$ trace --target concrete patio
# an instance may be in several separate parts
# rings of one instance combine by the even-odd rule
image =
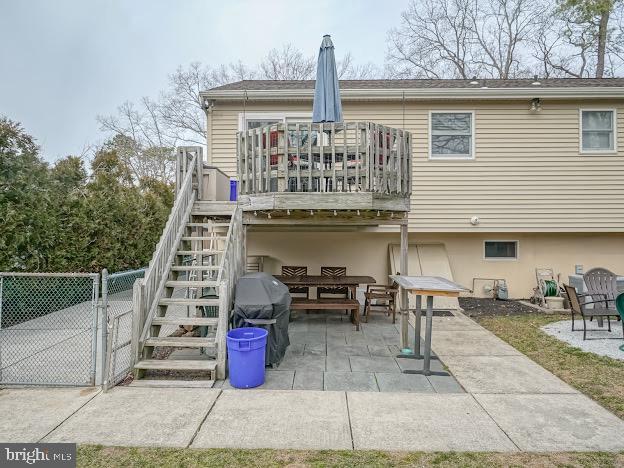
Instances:
[[[231,390],[227,389],[118,387],[105,395],[91,389],[7,389],[0,391],[0,440],[93,443],[107,445],[192,447],[286,448],[299,449],[359,449],[449,451],[624,451],[624,439],[616,436],[624,431],[624,422],[563,382],[466,317],[459,315],[455,317],[434,317],[434,349],[466,392],[460,393],[433,393],[290,390]]]
[[[372,392],[460,393],[465,392],[452,375],[444,376],[429,376],[401,373],[405,369],[422,369],[423,361],[419,360],[396,358],[400,353],[399,323],[393,324],[385,314],[372,312],[368,323],[361,323],[360,331],[356,331],[346,315],[338,311],[314,313],[298,313],[289,326],[290,345],[283,360],[275,370],[267,370],[265,384],[257,389],[286,390],[310,390]],[[439,360],[432,360],[431,367],[433,371],[444,371],[444,363]],[[216,383],[215,388],[232,389],[228,381]],[[413,347],[413,329],[410,325],[410,342]]]

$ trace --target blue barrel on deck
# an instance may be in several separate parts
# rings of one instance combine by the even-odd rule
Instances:
[[[230,182],[230,201],[237,201],[237,182],[239,181],[231,179]]]
[[[265,379],[265,350],[267,342],[268,331],[261,328],[250,327],[248,328],[238,328],[228,331],[226,338],[227,343],[229,374],[230,384],[236,388],[251,388],[259,386],[263,384]]]

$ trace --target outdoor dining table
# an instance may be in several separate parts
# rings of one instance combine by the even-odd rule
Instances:
[[[434,296],[458,297],[460,292],[468,290],[459,284],[440,277],[391,275],[390,278],[398,284],[403,290],[416,295],[414,347],[412,354],[399,354],[397,358],[423,359],[423,370],[403,370],[403,373],[430,375],[449,375],[445,371],[431,371],[430,367],[433,314],[433,300]],[[408,312],[409,306],[406,300],[401,306],[402,348],[406,349],[410,346],[407,339],[408,333]],[[420,355],[421,327],[421,296],[426,296],[426,315],[425,336],[424,355]]]
[[[352,298],[356,298],[356,289],[359,284],[373,284],[377,282],[373,277],[369,276],[346,275],[342,276],[316,275],[300,275],[296,276],[280,275],[274,275],[275,278],[289,287],[345,287],[349,289]]]
[[[274,275],[275,278],[290,288],[299,287],[311,287],[348,288],[350,298],[346,299],[334,299],[334,301],[319,298],[315,299],[307,300],[305,308],[315,309],[315,304],[324,309],[332,308],[341,309],[344,301],[347,302],[345,309],[351,309],[351,320],[356,326],[356,330],[360,330],[359,311],[359,304],[356,298],[356,290],[358,285],[363,284],[372,284],[376,282],[374,278],[370,276],[361,276],[347,275],[341,276],[319,275]]]

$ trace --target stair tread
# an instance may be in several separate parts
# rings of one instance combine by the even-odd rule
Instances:
[[[165,283],[165,286],[170,287],[215,287],[219,284],[215,281],[200,281],[202,280],[197,281],[177,280],[170,280]]]
[[[202,370],[213,371],[216,367],[216,360],[171,360],[165,359],[161,360],[151,359],[142,360],[135,364],[135,368],[142,369],[156,369],[179,370]]]
[[[189,222],[185,225],[188,227],[229,227],[229,223],[223,222]]]
[[[207,306],[219,306],[219,299],[215,298],[202,298],[198,299],[178,298],[163,298],[159,300],[159,305],[184,305]]]
[[[152,322],[153,325],[182,325],[205,326],[217,326],[219,318],[207,317],[182,317],[155,317]]]
[[[129,386],[134,387],[163,388],[213,388],[214,384],[214,380],[183,380],[161,379],[138,379],[131,382]]]
[[[185,236],[181,238],[181,240],[186,241],[191,241],[202,240],[206,241],[213,240],[225,240],[227,236]]]
[[[219,266],[197,265],[186,265],[188,266],[180,265],[173,265],[171,268],[172,271],[192,271],[196,270],[209,271],[216,271],[220,269],[220,267]]]
[[[215,343],[214,339],[201,337],[153,337],[145,340],[145,346],[177,347],[185,348],[210,347],[215,347]]]
[[[213,255],[218,254],[224,252],[221,250],[179,250],[178,252],[177,250],[177,255],[191,255],[198,254],[209,255]]]

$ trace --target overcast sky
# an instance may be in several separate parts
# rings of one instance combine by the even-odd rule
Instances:
[[[321,0],[307,1],[285,0],[84,0],[0,0],[0,114],[20,122],[29,133],[36,137],[45,158],[51,161],[69,154],[79,154],[87,145],[100,143],[104,138],[95,119],[96,114],[113,114],[117,106],[127,100],[133,101],[143,96],[155,97],[166,85],[168,75],[181,65],[196,61],[209,64],[229,63],[241,59],[244,63],[255,64],[271,49],[290,43],[310,54],[316,54],[323,34],[331,34],[339,57],[350,50],[356,62],[372,62],[382,66],[385,53],[387,31],[399,23],[400,14],[406,7],[409,0]]]

